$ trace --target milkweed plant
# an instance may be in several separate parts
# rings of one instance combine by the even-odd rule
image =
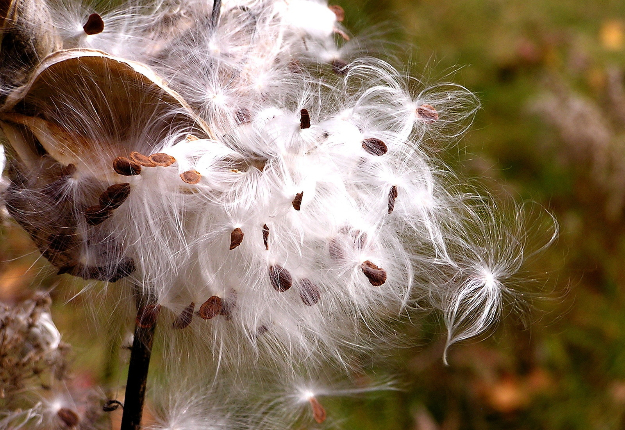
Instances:
[[[99,290],[135,300],[134,335],[125,398],[108,399],[104,409],[123,404],[122,430],[140,428],[146,385],[156,422],[152,429],[278,429],[335,427],[342,422],[324,409],[323,396],[338,396],[391,387],[388,382],[357,383],[352,376],[359,367],[357,356],[374,356],[399,344],[397,325],[415,323],[425,312],[438,311],[448,331],[445,352],[455,342],[482,334],[498,319],[503,303],[520,304],[518,273],[527,255],[528,227],[521,208],[511,217],[447,168],[434,148],[457,141],[469,125],[478,106],[477,97],[461,86],[447,83],[427,86],[371,53],[366,40],[353,37],[343,25],[344,9],[321,0],[178,0],[168,0],[96,10],[96,6],[69,0],[13,0],[1,2],[0,123],[7,154],[2,204],[59,274],[86,279],[86,290]],[[3,415],[8,428],[99,428],[76,403],[49,402],[25,412]],[[160,334],[163,369],[146,383],[155,330]],[[44,320],[47,333],[54,333],[51,319]],[[58,349],[58,338],[47,347]]]

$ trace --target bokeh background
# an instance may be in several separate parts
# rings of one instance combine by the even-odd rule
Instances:
[[[407,333],[412,342],[378,363],[379,370],[396,375],[398,389],[346,400],[326,400],[327,412],[345,417],[342,426],[347,429],[430,430],[489,429],[625,429],[625,222],[625,3],[619,0],[336,0],[346,11],[345,25],[357,35],[364,33],[363,46],[378,46],[374,41],[381,38],[392,40],[385,52],[413,75],[429,83],[445,81],[458,82],[477,94],[482,105],[469,132],[452,146],[442,141],[439,155],[463,177],[488,189],[501,203],[527,201],[552,213],[561,227],[558,241],[528,266],[529,280],[541,289],[523,314],[506,310],[498,327],[487,337],[453,346],[447,367],[442,362],[445,332],[437,315],[427,315]],[[102,383],[123,385],[123,373],[109,367],[111,339],[120,339],[123,324],[112,325],[110,330],[96,330],[97,309],[82,302],[98,295],[73,296],[83,287],[77,282],[56,276],[21,230],[5,218],[0,233],[0,300],[11,303],[35,288],[49,289],[55,301],[54,317],[65,339],[74,346],[74,383],[88,386]]]

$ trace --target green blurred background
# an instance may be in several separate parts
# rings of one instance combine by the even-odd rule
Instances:
[[[429,316],[409,334],[415,345],[398,350],[395,357],[378,366],[397,375],[401,390],[384,392],[374,396],[327,403],[329,413],[345,416],[342,426],[347,429],[431,430],[482,429],[625,429],[625,246],[623,218],[625,199],[625,2],[613,0],[338,0],[346,11],[345,26],[356,34],[368,33],[393,40],[393,53],[414,75],[432,83],[443,81],[458,82],[477,94],[482,104],[471,130],[453,147],[446,146],[440,155],[463,176],[481,184],[501,201],[530,201],[554,214],[561,228],[558,241],[527,268],[543,290],[524,314],[504,311],[504,318],[493,334],[485,339],[465,342],[452,348],[448,368],[441,363],[445,334],[437,316]],[[108,355],[101,337],[93,336],[92,317],[83,308],[83,295],[66,303],[81,287],[77,285],[52,290],[56,300],[55,318],[66,341],[74,345],[77,374],[86,385],[100,382]],[[0,300],[14,300],[28,284],[53,289],[59,281],[18,228],[5,221],[0,244]],[[123,385],[123,375],[108,376]]]

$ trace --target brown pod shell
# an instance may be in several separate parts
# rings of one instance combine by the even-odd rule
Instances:
[[[301,192],[296,194],[295,197],[292,202],[292,205],[295,210],[299,211],[301,208],[302,201],[304,192],[303,191]]]
[[[135,162],[128,158],[124,157],[118,157],[113,160],[113,168],[115,171],[117,173],[124,176],[130,176],[139,175],[141,172],[141,165]]]
[[[99,203],[101,207],[113,210],[121,206],[128,197],[130,193],[130,183],[122,183],[120,184],[115,184],[110,186],[100,195],[99,199]]]
[[[190,325],[192,321],[195,306],[195,302],[191,302],[181,313],[181,314],[177,316],[172,325],[173,329],[183,329]]]
[[[319,289],[313,282],[306,278],[299,280],[299,289],[300,297],[303,303],[308,306],[312,306],[316,304],[320,299],[321,294]]]
[[[239,246],[242,242],[244,237],[244,233],[242,232],[241,228],[235,228],[231,233],[231,240],[229,249],[232,250]]]
[[[153,327],[156,323],[161,309],[161,305],[157,304],[150,304],[144,306],[138,311],[136,319],[136,325],[141,328],[149,328]]]
[[[79,423],[80,419],[77,413],[72,410],[68,408],[60,408],[57,412],[57,416],[68,428],[72,428],[76,427]]]
[[[284,292],[290,289],[292,285],[292,277],[289,271],[283,267],[279,265],[273,265],[269,267],[269,278],[272,285],[275,290],[279,292]]]
[[[198,314],[201,318],[208,320],[213,318],[221,314],[224,304],[223,299],[217,296],[212,296],[205,302],[201,305]]]
[[[439,119],[439,115],[436,109],[432,106],[428,104],[424,104],[419,106],[418,106],[416,110],[417,114],[417,119],[426,123],[431,123],[436,121]]]
[[[93,35],[101,33],[104,29],[105,26],[102,18],[98,13],[93,13],[89,15],[89,16],[87,21],[83,27],[84,32],[88,35]]]
[[[385,270],[379,267],[367,259],[366,261],[361,264],[361,268],[364,274],[368,279],[372,286],[379,286],[385,283],[387,278],[387,275]]]
[[[311,125],[309,113],[307,109],[301,109],[300,114],[300,127],[301,129],[305,129],[310,128]]]
[[[363,149],[369,154],[377,156],[381,156],[387,153],[388,149],[387,145],[381,140],[376,138],[368,138],[363,140],[362,145]]]
[[[395,205],[396,198],[398,197],[398,191],[397,186],[392,186],[389,192],[388,197],[388,205],[387,203],[388,210],[388,214],[390,214],[393,212]]]
[[[325,409],[315,397],[311,396],[309,399],[313,413],[313,417],[316,422],[320,424],[324,422],[326,420],[327,416]]]

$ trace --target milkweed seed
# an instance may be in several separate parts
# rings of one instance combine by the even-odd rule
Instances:
[[[342,260],[346,257],[345,256],[344,250],[338,238],[334,238],[330,240],[329,245],[329,251],[330,257],[334,260]]]
[[[439,115],[436,109],[432,106],[428,104],[424,104],[417,107],[417,119],[427,123],[430,123],[439,120]]]
[[[386,144],[382,140],[375,138],[368,138],[363,140],[362,145],[363,149],[369,154],[377,156],[381,156],[387,153],[388,149]]]
[[[274,265],[269,267],[269,275],[270,281],[275,290],[279,292],[284,292],[291,288],[292,284],[292,276],[286,269],[279,265]]]
[[[396,198],[398,197],[398,190],[396,186],[392,186],[389,192],[388,197],[388,214],[390,214],[393,212],[395,205]]]
[[[302,208],[301,207],[303,196],[303,191],[301,192],[296,194],[295,197],[292,202],[293,208],[298,211]]]
[[[224,300],[222,302],[222,307],[220,313],[220,315],[224,316],[227,321],[231,320],[232,316],[232,311],[236,304],[232,301]]]
[[[332,69],[335,74],[343,76],[347,74],[349,70],[349,68],[348,63],[343,60],[339,59],[335,59],[331,61],[331,63]]]
[[[99,203],[102,208],[113,210],[121,206],[128,197],[130,193],[130,183],[122,183],[120,184],[115,184],[110,186],[100,195],[99,199]]]
[[[265,248],[267,251],[269,248],[268,244],[269,234],[269,226],[268,228],[267,224],[264,224],[262,229],[262,233],[263,241]]]
[[[237,124],[240,125],[251,123],[251,112],[246,108],[241,108],[236,111],[235,115],[235,119]]]
[[[201,179],[201,175],[198,171],[194,170],[189,170],[180,174],[180,176],[183,181],[184,182],[188,184],[195,184],[199,183]]]
[[[77,169],[75,165],[73,164],[68,164],[67,166],[63,166],[59,172],[60,176],[64,177],[71,176],[75,173]]]
[[[68,408],[60,408],[57,412],[57,416],[67,427],[71,428],[76,427],[79,423],[80,419],[76,412]]]
[[[341,22],[345,19],[345,14],[344,10],[341,6],[337,5],[328,5],[328,7],[336,16],[336,20],[337,22]]]
[[[183,329],[190,325],[192,321],[193,314],[195,306],[195,302],[191,302],[174,321],[172,325],[173,329]]]
[[[311,397],[310,396],[309,401],[311,405],[313,413],[313,417],[317,423],[321,424],[322,423],[326,420],[327,416],[325,409],[323,407],[315,397]]]
[[[83,27],[83,29],[87,35],[93,35],[101,33],[104,29],[104,22],[100,15],[96,13],[92,13],[94,14],[89,15],[88,19],[86,23]]]
[[[257,328],[257,336],[261,336],[268,332],[269,330],[267,326],[263,324]]]
[[[114,268],[113,274],[109,276],[107,280],[110,282],[115,282],[130,275],[136,270],[136,266],[134,260],[131,258],[126,258],[119,262]]]
[[[57,234],[53,234],[48,237],[48,244],[49,248],[53,251],[60,252],[64,252],[76,245],[75,241],[76,237],[74,234],[62,233]]]
[[[123,409],[123,404],[117,400],[110,399],[108,400],[107,400],[103,406],[103,411],[106,412],[111,412],[116,410],[121,406]]]
[[[242,242],[244,237],[244,234],[240,228],[235,228],[231,233],[231,240],[229,249],[232,250],[239,246]]]
[[[216,296],[211,296],[208,300],[201,305],[198,314],[201,318],[208,320],[213,318],[216,316],[221,314],[223,307],[223,301],[220,297]]]
[[[151,162],[153,162],[156,166],[167,167],[171,165],[176,161],[174,157],[168,154],[164,153],[157,153],[153,154],[148,157]]]
[[[311,125],[309,112],[305,109],[301,109],[300,114],[300,127],[301,129],[305,129],[310,128]]]
[[[308,306],[312,306],[318,302],[320,298],[320,293],[319,289],[313,282],[306,278],[299,280],[299,289],[300,297],[303,303]]]
[[[92,226],[99,225],[110,217],[113,213],[110,208],[103,207],[99,205],[91,206],[85,209],[85,217],[87,224]]]
[[[151,328],[156,324],[157,320],[159,314],[161,309],[161,305],[157,304],[149,304],[141,308],[137,314],[136,321],[136,325],[141,328]]]
[[[385,283],[387,278],[387,275],[385,270],[377,266],[367,259],[366,261],[361,264],[361,268],[364,274],[368,279],[370,283],[374,286],[379,286]]]
[[[130,157],[131,160],[140,165],[146,167],[156,167],[156,164],[147,156],[138,152],[134,151],[135,152],[131,152]]]
[[[113,162],[113,167],[116,173],[124,176],[128,176],[139,175],[141,172],[141,165],[125,157],[117,157]]]

